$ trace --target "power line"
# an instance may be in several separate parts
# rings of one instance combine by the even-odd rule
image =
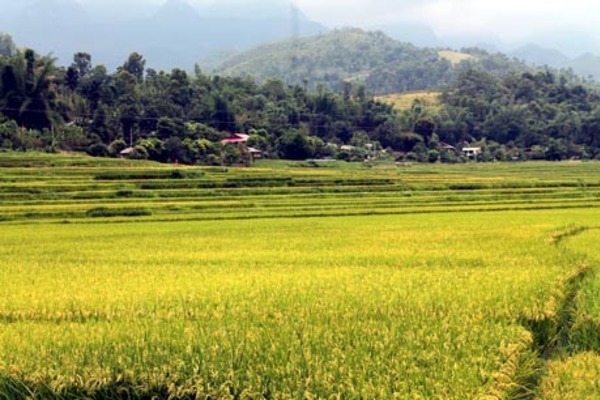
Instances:
[[[331,118],[331,123],[340,122],[348,122],[348,118],[352,118],[352,116],[331,116],[327,114],[309,113],[294,113],[293,116],[303,120],[293,123],[292,122],[282,123],[265,121],[267,126],[279,128],[289,128],[308,123],[312,128],[322,129],[331,128],[331,125],[320,124],[311,124],[310,119],[317,118]],[[243,124],[245,121],[232,121],[225,119],[214,119],[209,119],[197,120],[191,119],[185,122],[194,122],[204,124],[209,126],[213,126],[230,123]],[[395,117],[395,114],[386,114],[385,120],[376,122],[372,125],[350,124],[352,128],[367,129],[373,129],[387,122],[390,122],[390,117]],[[138,116],[134,117],[124,117],[139,122],[159,122],[163,117],[151,117]],[[95,114],[69,113],[74,119],[94,119]],[[1,108],[0,111],[21,112],[21,109],[11,108]],[[38,110],[28,110],[27,113],[34,114],[47,114],[47,112]],[[166,117],[172,119],[183,119],[178,117]],[[282,117],[289,118],[289,115],[282,115]],[[120,118],[117,116],[111,115],[112,118]]]

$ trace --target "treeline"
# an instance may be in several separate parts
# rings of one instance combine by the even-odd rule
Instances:
[[[487,151],[482,157],[486,159],[504,159],[508,147],[513,157],[556,160],[571,158],[585,159],[600,158],[600,98],[597,90],[571,81],[568,77],[547,71],[534,73],[508,74],[500,77],[481,71],[471,70],[463,73],[455,87],[445,92],[442,97],[443,106],[434,118],[440,139],[449,143],[478,143]]]
[[[52,58],[39,56],[30,49],[12,56],[0,58],[0,144],[3,149],[24,150],[34,149],[55,150],[84,150],[99,156],[117,155],[128,146],[133,147],[129,157],[188,163],[234,163],[243,161],[244,153],[234,146],[222,146],[220,141],[231,133],[240,132],[250,134],[249,146],[256,147],[269,156],[297,159],[337,156],[339,145],[352,142],[361,145],[372,138],[386,135],[385,130],[396,117],[392,108],[367,96],[363,88],[347,87],[345,94],[337,94],[323,87],[311,93],[299,86],[286,86],[277,79],[259,85],[249,78],[231,78],[206,75],[197,69],[193,75],[177,68],[168,73],[146,68],[144,57],[134,52],[116,72],[110,74],[103,65],[94,66],[90,54],[77,53],[71,66],[65,68],[57,66]]]
[[[414,91],[435,90],[443,90],[454,87],[460,76],[471,70],[484,71],[495,76],[503,76],[510,73],[521,73],[531,70],[527,66],[501,53],[491,54],[476,48],[461,49],[461,54],[473,56],[472,58],[463,60],[457,63],[452,63],[442,57],[436,52],[429,51],[430,57],[422,61],[412,60],[390,63],[383,62],[366,77],[365,84],[368,89],[375,93],[398,93]],[[571,80],[577,79],[571,75]]]
[[[126,149],[126,156],[168,162],[215,164],[235,164],[250,161],[249,147],[257,149],[270,158],[300,159],[333,157],[350,160],[383,155],[403,160],[457,162],[466,160],[461,150],[464,146],[481,147],[480,160],[600,158],[600,99],[594,90],[551,72],[495,74],[469,68],[443,93],[441,106],[429,109],[417,101],[407,110],[398,111],[370,96],[363,85],[343,82],[340,94],[322,85],[311,91],[301,85],[286,85],[280,80],[270,80],[258,85],[252,78],[210,76],[197,69],[192,74],[180,69],[165,72],[146,68],[144,57],[134,52],[116,71],[109,73],[103,65],[93,65],[91,54],[77,53],[69,67],[59,67],[51,57],[41,57],[31,50],[0,57],[0,148],[12,150],[85,151],[94,156],[118,156]],[[243,145],[224,145],[220,142],[232,133],[246,133],[250,139]]]

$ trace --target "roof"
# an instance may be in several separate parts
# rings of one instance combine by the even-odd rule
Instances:
[[[465,147],[461,150],[466,151],[481,151],[481,147]]]
[[[449,144],[444,142],[440,142],[440,143],[444,149],[449,149],[456,150],[456,147],[453,146]]]
[[[251,153],[257,154],[261,153],[262,155],[262,151],[252,147],[248,147],[248,151]]]
[[[243,143],[248,141],[250,136],[245,134],[237,133],[231,135],[227,138],[221,141],[222,144],[228,144]]]
[[[128,155],[134,152],[134,148],[132,147],[128,147],[124,149],[118,154],[123,155]]]

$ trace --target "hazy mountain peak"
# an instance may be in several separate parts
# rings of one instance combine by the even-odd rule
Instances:
[[[33,17],[40,18],[82,18],[86,17],[86,13],[82,6],[77,2],[73,0],[39,0],[26,5],[21,11],[21,18],[29,18]]]
[[[166,12],[173,12],[180,13],[185,12],[196,13],[195,9],[191,6],[189,2],[185,0],[166,0],[159,9],[159,12],[165,13]]]
[[[207,8],[207,12],[210,16],[219,17],[240,18],[244,19],[252,16],[255,18],[267,19],[275,17],[290,17],[295,13],[304,18],[304,16],[294,4],[289,0],[250,0],[246,1],[232,0],[222,0],[215,3],[211,6]]]
[[[536,65],[541,66],[547,65],[552,67],[561,68],[567,66],[571,61],[568,57],[558,50],[541,46],[533,43],[529,43],[511,52],[511,55],[515,57]]]
[[[164,19],[168,19],[181,24],[185,24],[185,22],[190,20],[199,18],[197,11],[185,0],[167,0],[158,10],[155,14],[154,18]]]

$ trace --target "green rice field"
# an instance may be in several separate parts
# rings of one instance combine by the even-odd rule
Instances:
[[[438,165],[265,161],[250,168],[194,167],[61,155],[0,153],[0,399],[572,399],[597,398],[600,304],[600,260],[596,249],[600,233],[600,164],[589,162]]]

